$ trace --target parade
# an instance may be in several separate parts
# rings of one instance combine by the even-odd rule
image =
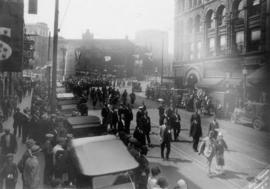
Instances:
[[[270,50],[270,0],[146,0],[116,0],[112,1],[100,0],[83,1],[67,0],[0,0],[0,189],[208,189],[212,188],[227,189],[270,189],[270,90],[269,86],[270,78],[269,54]]]

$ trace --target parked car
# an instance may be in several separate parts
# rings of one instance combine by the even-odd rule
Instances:
[[[77,184],[76,188],[106,189],[135,189],[134,184],[131,178],[130,171],[136,169],[139,165],[137,161],[132,157],[126,147],[120,139],[113,135],[107,135],[103,136],[99,136],[82,138],[72,140],[72,155],[75,167]]]
[[[132,91],[137,92],[142,92],[142,90],[141,83],[138,81],[133,81],[132,84]]]
[[[249,124],[253,124],[252,125],[255,130],[268,130],[269,132],[270,116],[270,104],[259,103],[249,102],[242,108],[235,108],[234,111],[231,116],[231,121],[235,123]]]
[[[92,136],[97,136],[107,134],[107,128],[102,125],[99,117],[98,116],[90,115],[88,116],[81,116],[71,117],[67,118],[65,125],[66,125],[70,133],[71,132],[74,136],[76,138]]]

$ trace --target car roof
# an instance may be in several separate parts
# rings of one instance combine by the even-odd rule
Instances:
[[[70,99],[74,98],[74,94],[72,93],[58,93],[57,95],[57,99],[67,99],[65,98]]]
[[[99,136],[83,138],[75,139],[72,140],[72,144],[81,173],[82,174],[88,176],[100,176],[110,174],[123,172],[134,169],[138,167],[138,162],[131,156],[126,147],[121,140],[117,138],[113,135],[107,135],[103,136]]]
[[[83,116],[69,117],[67,120],[68,123],[73,126],[74,125],[83,125],[96,123],[100,123],[100,118],[98,116],[92,115],[88,115],[90,116]]]

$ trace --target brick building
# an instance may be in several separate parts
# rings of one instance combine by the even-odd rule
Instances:
[[[269,44],[270,32],[270,0],[175,0],[175,38],[174,61],[174,70],[178,85],[198,86],[207,89],[213,89],[223,91],[233,88],[241,88],[249,86],[247,78],[251,75],[258,69],[264,69],[265,65],[269,64],[270,42]]]

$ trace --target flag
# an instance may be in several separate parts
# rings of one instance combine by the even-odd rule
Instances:
[[[111,56],[106,56],[104,57],[105,61],[106,62],[111,61]]]
[[[1,36],[5,36],[10,38],[11,36],[11,29],[6,27],[0,27],[0,34]]]
[[[0,72],[18,72],[22,71],[23,55],[23,36],[24,32],[23,9],[23,3],[19,3],[12,1],[3,1],[0,7]]]
[[[39,0],[29,0],[29,4],[28,11],[29,14],[37,14],[38,1],[37,3],[37,1]]]

